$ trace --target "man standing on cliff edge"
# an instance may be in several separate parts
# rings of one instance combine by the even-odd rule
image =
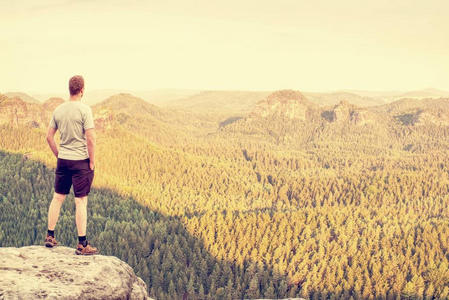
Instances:
[[[84,92],[84,80],[82,76],[74,76],[69,81],[70,100],[57,107],[53,113],[47,133],[46,139],[52,151],[57,158],[57,167],[55,173],[55,192],[49,208],[48,217],[48,231],[45,240],[45,246],[50,247],[59,245],[55,238],[54,230],[58,220],[61,206],[70,190],[72,185],[74,190],[76,209],[76,223],[79,241],[75,252],[79,255],[93,255],[99,252],[97,248],[91,246],[86,238],[87,216],[87,199],[94,176],[95,152],[94,122],[91,108],[80,102]],[[58,128],[60,132],[60,143],[58,151],[54,136]]]

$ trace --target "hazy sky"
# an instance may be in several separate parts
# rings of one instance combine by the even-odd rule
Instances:
[[[66,92],[68,80],[72,75],[81,74],[86,78],[86,89],[104,89],[145,90],[169,88],[260,90],[272,90],[288,88],[305,91],[329,91],[346,88],[372,90],[415,90],[432,87],[449,91],[449,1],[425,0],[368,0],[288,0],[266,1],[242,0],[206,1],[176,0],[172,1],[98,0],[59,1],[53,0],[0,0],[0,92],[21,91],[29,93]]]

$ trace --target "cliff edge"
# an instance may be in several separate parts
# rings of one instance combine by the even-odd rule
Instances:
[[[146,286],[142,279],[137,277],[130,266],[116,257],[99,255],[91,256],[76,256],[74,249],[60,246],[52,248],[47,248],[43,246],[28,246],[20,248],[0,248],[0,299],[136,299],[150,299],[147,292]]]

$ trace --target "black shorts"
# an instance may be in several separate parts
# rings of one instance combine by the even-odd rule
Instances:
[[[75,196],[79,198],[87,196],[89,194],[91,185],[94,177],[94,171],[90,169],[89,164],[89,159],[83,160],[70,160],[62,159],[58,158],[57,163],[57,167],[55,173],[55,192],[59,194],[63,194],[65,195],[69,194],[72,183]]]

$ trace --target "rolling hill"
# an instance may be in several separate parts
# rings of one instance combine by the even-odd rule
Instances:
[[[304,95],[311,101],[321,106],[332,105],[338,104],[341,101],[346,101],[353,104],[364,107],[367,106],[373,106],[380,105],[386,103],[382,99],[378,99],[374,97],[364,96],[359,95],[354,93],[346,92],[321,93],[313,93],[305,92]]]
[[[145,91],[125,91],[117,89],[105,89],[101,90],[88,90],[83,97],[82,101],[89,105],[94,105],[112,96],[122,93],[131,94],[144,100],[152,104],[161,105],[167,102],[186,97],[193,95],[201,91],[196,90],[178,89],[161,89]],[[57,97],[66,99],[70,96],[68,94],[52,93],[47,94],[38,94],[33,97],[42,102],[53,97]]]
[[[4,95],[10,98],[19,98],[24,101],[27,102],[33,103],[37,103],[41,102],[39,101],[33,97],[25,93],[19,92],[7,92],[9,93],[5,93]]]
[[[190,138],[210,139],[216,135],[223,136],[226,132],[243,136],[247,135],[252,139],[268,138],[274,143],[296,145],[321,141],[326,138],[340,140],[357,136],[363,140],[360,134],[373,137],[378,141],[384,138],[389,140],[403,130],[402,126],[427,125],[445,125],[449,102],[448,98],[434,99],[402,99],[389,104],[364,107],[343,100],[334,105],[320,106],[298,91],[285,90],[271,93],[254,103],[257,99],[266,93],[258,93],[209,91],[198,94],[183,100],[177,100],[164,107],[158,107],[130,94],[123,93],[112,96],[92,106],[94,114],[99,130],[106,130],[120,126],[127,130],[146,137],[152,142],[166,144],[181,143]],[[18,98],[12,98],[2,95],[0,106],[3,108],[0,117],[3,123],[28,124],[34,127],[46,128],[52,110],[65,100],[58,98],[51,98],[43,103],[25,102]],[[185,109],[174,103],[184,103]],[[345,99],[349,94],[339,93]],[[397,147],[403,147],[402,143],[395,143]]]
[[[412,98],[417,99],[428,98],[432,98],[449,97],[449,92],[440,90],[433,88],[428,88],[421,90],[404,92],[396,91],[384,91],[386,92],[378,91],[374,91],[352,90],[339,90],[342,92],[346,92],[356,94],[364,97],[368,97],[373,98],[384,101],[385,103],[389,103],[405,98]]]
[[[255,103],[256,103],[271,93],[272,92],[257,92],[235,91],[204,91],[189,97],[168,102],[164,104],[164,107],[200,112],[208,112],[232,114],[244,114],[250,112]]]
[[[160,104],[168,108],[176,108],[186,110],[202,112],[215,112],[213,113],[225,112],[240,115],[250,112],[257,103],[273,92],[257,92],[235,91],[205,91],[186,98]],[[355,94],[339,92],[340,93],[319,93],[303,92],[308,100],[320,106],[333,105],[345,100],[351,103],[361,106],[371,106],[384,104],[383,100],[370,97],[359,96]]]

